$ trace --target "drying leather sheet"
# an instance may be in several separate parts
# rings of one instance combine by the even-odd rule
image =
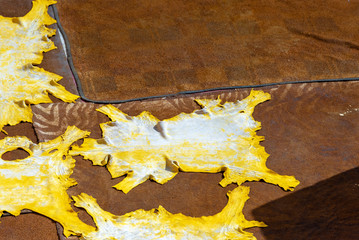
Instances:
[[[58,239],[55,222],[44,216],[34,213],[28,213],[26,214],[22,214],[16,217],[12,216],[2,216],[0,226],[0,239],[2,240],[15,239],[19,239],[54,240]],[[21,123],[14,126],[5,126],[4,129],[8,134],[0,133],[0,140],[6,137],[25,136],[35,143],[37,142],[37,138],[34,131],[33,126],[29,123]],[[3,159],[9,160],[22,159],[28,156],[24,151],[15,150],[7,153],[2,156]]]
[[[277,187],[263,183],[245,183],[251,187],[250,198],[244,207],[244,213],[247,218],[265,221],[271,227],[264,229],[251,229],[259,239],[276,239],[279,234],[285,239],[319,239],[358,239],[358,196],[357,192],[358,174],[358,147],[355,136],[358,136],[358,84],[354,82],[340,83],[308,84],[277,86],[262,89],[271,93],[273,99],[265,105],[260,105],[254,115],[255,119],[262,122],[263,129],[257,134],[267,137],[263,144],[270,155],[267,165],[278,172],[296,176],[302,182],[293,194],[286,193]],[[103,167],[92,167],[90,163],[76,156],[77,164],[73,177],[79,182],[78,186],[69,190],[70,195],[77,195],[84,192],[96,197],[103,208],[117,215],[121,215],[139,208],[149,209],[163,205],[173,213],[181,212],[191,216],[212,215],[220,211],[227,202],[226,193],[235,187],[222,188],[216,184],[222,179],[221,174],[202,174],[180,173],[175,179],[163,186],[149,182],[125,195],[111,188],[118,180],[111,180],[108,172]],[[341,19],[333,21],[344,31],[331,31],[329,26],[332,22],[305,18],[304,4],[300,8],[293,6],[296,10],[300,9],[303,22],[293,21],[287,22],[297,27],[309,25],[312,29],[327,28],[320,33],[338,33],[337,38],[325,38],[315,35],[311,35],[309,30],[303,30],[302,47],[314,47],[306,53],[305,58],[291,58],[278,67],[272,68],[278,61],[268,61],[270,57],[260,58],[244,68],[240,65],[231,72],[232,79],[242,79],[243,84],[256,84],[266,80],[256,76],[275,76],[271,81],[282,79],[273,69],[290,69],[294,72],[286,72],[286,80],[296,80],[292,76],[298,76],[302,79],[316,79],[330,77],[354,77],[358,71],[356,39],[359,31],[355,31],[358,5],[355,1],[342,1],[336,5],[337,9],[322,7],[323,2],[310,2],[323,11],[326,17]],[[36,132],[40,141],[54,138],[62,134],[68,125],[78,125],[81,129],[93,131],[91,137],[100,138],[101,134],[98,124],[109,120],[94,110],[100,105],[85,103],[67,104],[55,103],[33,107]],[[249,90],[232,90],[185,96],[160,100],[139,101],[115,106],[131,115],[137,115],[146,109],[160,119],[168,118],[183,112],[189,113],[197,107],[192,99],[202,97],[216,99],[220,93],[222,100],[231,101],[248,96]],[[54,222],[42,216],[34,214],[25,214],[18,217],[2,217],[0,227],[0,239],[58,239]],[[41,66],[51,72],[64,76],[60,83],[73,93],[77,92],[63,51],[60,47],[45,54]],[[31,1],[10,0],[1,0],[0,11],[2,15],[14,17],[26,14],[31,9]],[[110,81],[102,80],[104,85],[88,87],[90,95],[96,95],[98,99],[105,99],[111,94],[113,99],[119,99],[117,80],[115,94],[108,91],[113,89],[111,74]],[[4,128],[10,136],[21,135],[28,136],[34,143],[37,139],[30,124],[22,124]],[[253,52],[262,53],[268,45],[257,46],[261,41],[251,44]],[[138,92],[135,86],[124,93],[127,98]],[[52,39],[56,46],[61,46],[59,35],[55,35]],[[319,54],[322,48],[326,53],[335,52],[335,57]],[[215,79],[216,69],[212,70],[206,76]],[[80,216],[87,222],[92,223],[88,216],[82,212]],[[266,5],[262,8],[275,15],[275,11]],[[190,80],[194,74],[190,72],[183,72]],[[12,152],[13,159],[17,159],[20,153]],[[300,48],[290,53],[303,54]],[[332,13],[340,10],[342,14],[327,14],[327,10]],[[306,65],[303,59],[313,59]],[[204,60],[215,59],[213,54]],[[249,24],[249,32],[254,28]],[[0,132],[1,139],[6,136]],[[209,80],[206,86],[212,86]],[[108,192],[102,189],[112,189]],[[300,214],[309,212],[314,214]],[[99,188],[99,182],[103,187]]]
[[[58,239],[55,222],[44,216],[34,213],[28,213],[16,217],[10,216],[4,216],[1,218],[0,233],[0,239],[34,239],[39,240]],[[37,66],[64,77],[59,82],[59,84],[64,85],[67,90],[74,94],[77,94],[77,89],[66,61],[66,57],[62,48],[61,47],[61,41],[58,34],[50,38],[58,48],[46,53],[41,64]],[[32,4],[32,0],[0,0],[0,15],[7,17],[20,17],[25,15],[31,10]],[[33,126],[29,123],[21,123],[14,126],[6,126],[2,129],[8,134],[0,133],[0,139],[7,137],[24,136],[28,137],[33,143],[38,143],[37,137],[34,131]],[[17,150],[6,153],[2,156],[9,160],[20,159],[27,157],[25,153]],[[50,95],[49,96],[53,102],[61,101],[51,95]],[[57,30],[58,30],[56,24],[49,26]],[[53,16],[52,11],[49,11],[50,16]]]
[[[267,220],[269,227],[261,229],[255,228],[246,230],[254,233],[259,240],[274,239],[282,235],[287,239],[299,239],[303,236],[319,239],[354,239],[359,236],[356,229],[359,225],[357,184],[358,154],[358,146],[356,138],[359,134],[357,124],[359,119],[358,108],[359,82],[344,82],[340,83],[327,83],[295,84],[261,89],[271,94],[272,99],[257,106],[253,115],[254,119],[261,122],[263,128],[256,134],[266,137],[262,144],[270,155],[266,166],[280,174],[293,175],[301,182],[293,192],[286,192],[276,186],[262,182],[253,182],[243,184],[251,187],[248,200],[244,207],[244,216],[249,220]],[[172,180],[163,185],[147,181],[125,194],[112,188],[121,178],[112,179],[105,167],[93,166],[91,162],[78,156],[73,176],[79,184],[67,191],[71,195],[77,195],[84,192],[96,198],[101,208],[116,215],[121,215],[142,208],[148,211],[161,205],[171,213],[181,213],[191,216],[213,215],[221,211],[227,201],[226,192],[233,189],[234,185],[223,188],[217,184],[222,178],[222,174],[180,173]],[[107,117],[95,110],[102,105],[89,103],[78,103],[72,104],[57,103],[33,106],[35,131],[41,141],[54,138],[63,132],[68,125],[76,125],[81,129],[91,132],[90,138],[101,138],[101,132],[98,124],[109,121]],[[182,112],[189,113],[200,107],[193,100],[197,98],[217,99],[219,95],[223,101],[233,101],[242,99],[249,95],[250,89],[211,92],[174,98],[133,102],[113,105],[131,116],[136,116],[145,110],[150,112],[160,120],[173,117]],[[81,210],[79,217],[91,223],[90,217]]]

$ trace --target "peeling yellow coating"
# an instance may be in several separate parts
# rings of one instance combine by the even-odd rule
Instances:
[[[4,210],[16,216],[19,215],[21,210],[28,209],[44,215],[60,223],[64,228],[64,233],[67,237],[71,234],[87,233],[94,230],[94,228],[83,223],[72,209],[70,204],[71,200],[66,192],[68,188],[76,184],[75,180],[70,178],[76,161],[68,154],[68,149],[73,142],[90,134],[75,127],[69,127],[64,134],[53,140],[37,144],[32,143],[27,137],[6,137],[0,141],[0,156],[7,152],[20,148],[28,152],[29,156],[27,158],[19,160],[7,161],[0,158],[0,217]]]
[[[0,16],[0,117],[0,130],[7,124],[14,125],[22,121],[32,122],[32,112],[29,104],[48,103],[52,101],[48,96],[48,92],[66,102],[73,102],[79,97],[65,90],[65,88],[57,83],[62,77],[53,73],[48,72],[41,68],[33,66],[33,64],[41,64],[43,57],[43,53],[56,48],[53,42],[48,38],[55,35],[55,29],[46,28],[46,25],[50,25],[57,22],[46,13],[49,5],[56,3],[54,0],[34,0],[32,9],[24,17],[15,17],[11,18]]]
[[[267,226],[263,222],[253,221],[247,221],[244,217],[242,211],[244,204],[248,198],[249,187],[240,186],[228,193],[229,200],[226,207],[218,214],[211,216],[198,217],[198,218],[186,216],[182,214],[172,214],[167,211],[161,206],[156,209],[148,211],[140,209],[121,216],[114,215],[101,209],[94,198],[83,193],[78,196],[74,196],[75,206],[84,208],[93,218],[97,226],[97,230],[83,235],[82,239],[86,240],[121,239],[139,239],[144,240],[148,239],[198,240],[204,240],[208,239],[219,240],[235,239],[248,240],[252,240],[256,239],[252,233],[245,232],[244,229],[255,227],[263,227]]]
[[[266,167],[266,160],[269,156],[260,144],[264,138],[256,135],[256,131],[260,129],[260,123],[253,119],[252,114],[256,105],[270,99],[270,95],[261,91],[252,91],[248,97],[240,101],[221,104],[221,100],[195,100],[201,105],[202,109],[189,114],[182,113],[172,118],[160,121],[148,112],[144,112],[137,116],[131,117],[111,105],[100,107],[99,111],[109,116],[112,121],[100,125],[103,132],[103,138],[98,140],[87,138],[80,147],[74,146],[69,154],[82,154],[85,159],[89,159],[96,165],[106,165],[113,178],[128,175],[125,179],[114,187],[126,193],[136,186],[150,179],[162,184],[173,178],[177,174],[179,169],[186,172],[203,172],[214,173],[224,171],[224,179],[219,183],[223,186],[233,183],[241,184],[246,181],[257,181],[261,179],[269,183],[276,184],[287,190],[291,190],[300,183],[292,176],[279,175]]]

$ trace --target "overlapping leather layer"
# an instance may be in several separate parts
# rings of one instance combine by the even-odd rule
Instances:
[[[359,29],[358,2],[337,0],[331,1],[320,0],[316,1],[260,1],[256,0],[234,1],[206,0],[184,1],[128,1],[108,0],[99,2],[95,0],[61,0],[57,5],[61,22],[69,39],[75,67],[78,71],[85,95],[88,99],[101,100],[120,100],[221,87],[252,85],[278,82],[357,77],[359,68]]]

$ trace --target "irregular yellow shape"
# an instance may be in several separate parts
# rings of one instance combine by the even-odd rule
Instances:
[[[173,178],[180,169],[187,172],[204,172],[213,173],[224,171],[224,179],[219,183],[223,186],[233,183],[241,184],[246,181],[254,181],[262,179],[269,183],[277,184],[287,190],[291,190],[300,182],[291,176],[282,176],[267,168],[265,163],[268,155],[260,144],[264,138],[256,135],[256,131],[260,128],[260,123],[253,119],[252,114],[256,105],[270,99],[270,95],[261,91],[252,91],[248,97],[241,101],[220,104],[221,100],[195,100],[202,106],[201,110],[188,114],[182,113],[170,119],[160,121],[148,112],[144,112],[135,117],[130,117],[111,105],[103,106],[99,111],[109,116],[113,121],[100,125],[103,132],[103,139],[98,140],[92,139],[86,139],[81,147],[74,146],[69,154],[82,154],[85,159],[89,159],[96,165],[106,165],[113,178],[127,174],[126,178],[114,187],[126,193],[149,178],[162,184]]]
[[[48,72],[41,68],[33,66],[33,64],[41,64],[43,57],[43,53],[56,48],[54,43],[48,39],[55,34],[55,29],[50,29],[45,26],[57,22],[49,16],[47,12],[49,5],[56,3],[54,0],[34,0],[32,10],[23,17],[19,17],[9,18],[0,16],[0,117],[0,130],[7,124],[14,125],[22,121],[32,122],[32,112],[29,104],[48,103],[52,101],[48,96],[48,92],[66,102],[72,102],[79,97],[65,90],[65,88],[57,83],[62,77],[53,73]]]
[[[142,209],[119,216],[114,215],[101,209],[94,198],[83,193],[78,196],[74,196],[75,206],[84,208],[93,218],[97,227],[97,231],[84,234],[82,239],[88,240],[119,239],[144,239],[156,239],[191,240],[195,239],[202,240],[206,239],[223,240],[231,239],[252,240],[257,239],[250,233],[242,230],[253,227],[263,227],[267,226],[263,222],[253,221],[247,221],[242,213],[243,206],[248,198],[249,188],[241,186],[228,193],[229,200],[227,206],[219,213],[213,216],[206,216],[197,218],[186,216],[182,214],[172,214],[167,211],[161,206],[156,209],[146,211]]]
[[[76,161],[70,156],[68,156],[68,149],[73,142],[88,135],[88,132],[83,131],[75,127],[69,127],[64,134],[53,140],[37,144],[32,143],[27,137],[6,137],[0,141],[0,156],[7,152],[19,148],[23,149],[30,154],[27,158],[19,160],[7,161],[0,158],[0,217],[4,210],[16,216],[19,215],[21,210],[28,209],[44,215],[60,223],[64,228],[64,233],[67,237],[71,234],[85,233],[94,230],[94,228],[83,223],[72,209],[70,204],[71,200],[66,192],[68,188],[76,184],[76,180],[69,178]]]

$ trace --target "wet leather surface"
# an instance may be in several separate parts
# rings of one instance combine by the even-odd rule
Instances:
[[[359,64],[359,28],[356,23],[359,19],[359,3],[355,1],[288,1],[270,0],[265,2],[256,0],[236,1],[202,0],[188,1],[130,1],[106,0],[98,4],[98,0],[61,0],[57,5],[61,22],[69,39],[75,66],[78,72],[86,98],[97,100],[120,100],[220,87],[251,85],[279,82],[352,77],[358,76]]]
[[[262,123],[262,129],[257,133],[266,139],[262,144],[270,155],[266,165],[280,174],[293,175],[302,183],[292,192],[286,192],[276,186],[262,182],[244,183],[251,187],[250,198],[245,205],[244,213],[248,220],[263,220],[270,226],[265,229],[250,229],[258,239],[321,239],[321,234],[327,239],[353,239],[359,236],[353,229],[359,227],[359,214],[355,205],[359,194],[355,174],[359,165],[357,137],[359,133],[357,124],[359,117],[358,107],[359,91],[359,82],[344,82],[340,83],[325,83],[297,84],[263,88],[261,89],[272,94],[272,99],[256,107],[253,117]],[[162,185],[149,181],[135,188],[126,195],[111,188],[122,179],[111,179],[110,175],[104,167],[92,167],[89,161],[76,157],[77,161],[73,176],[79,182],[78,186],[69,189],[68,194],[73,195],[85,192],[95,197],[104,209],[115,214],[122,214],[139,208],[150,209],[156,207],[160,204],[173,213],[181,212],[190,216],[211,215],[221,210],[226,202],[225,192],[236,186],[221,188],[218,184],[222,174],[207,174],[181,173],[166,184]],[[68,104],[58,103],[33,107],[35,130],[41,141],[55,137],[69,125],[76,125],[82,129],[92,131],[91,137],[100,139],[101,133],[97,123],[109,121],[103,114],[93,111],[101,105],[85,103]],[[114,105],[130,115],[136,115],[145,110],[149,111],[161,119],[172,117],[181,112],[190,112],[199,107],[192,100],[199,97],[215,99],[219,96],[225,101],[235,101],[248,95],[250,88],[241,90],[219,91],[158,100],[141,101]],[[91,219],[81,211],[80,216],[91,224]]]

